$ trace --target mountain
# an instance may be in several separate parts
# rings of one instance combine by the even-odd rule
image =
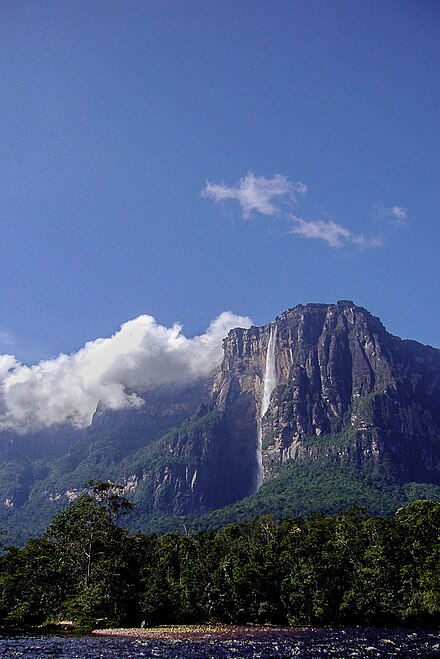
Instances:
[[[53,513],[77,495],[86,480],[110,480],[125,485],[125,493],[138,505],[130,522],[133,529],[166,529],[189,521],[205,527],[270,512],[279,515],[305,513],[318,509],[334,513],[350,504],[360,503],[371,511],[389,513],[407,501],[426,496],[440,500],[440,350],[390,335],[378,318],[347,300],[332,305],[320,304],[297,305],[266,326],[232,330],[223,342],[223,362],[212,376],[184,388],[163,388],[143,393],[144,405],[134,410],[108,411],[98,408],[89,429],[77,430],[67,426],[28,436],[4,433],[0,434],[0,526],[9,530],[11,538],[20,542],[43,529]]]
[[[387,469],[399,481],[427,479],[436,483],[440,476],[440,351],[413,341],[405,341],[389,334],[377,317],[348,301],[342,301],[334,305],[316,304],[296,307],[285,312],[272,325],[246,330],[233,330],[225,340],[223,364],[214,389],[218,394],[215,407],[223,410],[229,419],[237,418],[246,407],[246,412],[236,433],[231,433],[231,441],[236,441],[240,433],[256,437],[262,395],[265,363],[271,326],[276,334],[274,355],[276,382],[268,408],[262,419],[262,466],[265,478],[269,477],[273,467],[287,460],[313,460],[320,456],[332,457],[335,461],[382,470]]]

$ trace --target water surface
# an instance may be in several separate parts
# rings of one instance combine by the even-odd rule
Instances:
[[[331,629],[309,630],[293,630],[289,634],[278,635],[274,631],[257,637],[191,640],[187,639],[157,639],[114,637],[110,636],[90,637],[34,636],[0,636],[0,656],[10,659],[22,657],[37,659],[124,659],[134,657],[147,657],[192,659],[296,657],[300,658],[333,657],[343,659],[351,657],[392,658],[423,658],[440,657],[440,632],[427,631],[364,629],[357,628],[340,630]]]

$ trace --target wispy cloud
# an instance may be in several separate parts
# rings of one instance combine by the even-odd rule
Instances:
[[[158,324],[152,316],[143,315],[127,322],[110,338],[99,338],[86,344],[82,349],[71,355],[62,354],[51,360],[46,360],[31,366],[22,365],[11,355],[0,355],[0,430],[10,429],[25,432],[68,422],[77,427],[84,427],[90,424],[98,402],[105,408],[113,410],[141,406],[143,402],[139,394],[157,386],[171,384],[181,385],[208,375],[220,363],[222,355],[222,338],[234,327],[248,327],[252,324],[249,318],[225,312],[212,322],[204,333],[192,338],[185,337],[179,324],[168,328]]]
[[[249,218],[254,210],[264,215],[271,216],[277,214],[278,210],[277,206],[273,203],[274,198],[289,196],[293,202],[297,194],[305,194],[307,191],[307,186],[300,182],[292,183],[286,176],[279,174],[270,179],[263,177],[256,177],[251,171],[246,176],[242,178],[236,186],[229,187],[223,184],[215,184],[208,182],[202,192],[202,196],[210,198],[217,202],[228,200],[237,200],[241,207],[244,220]]]
[[[362,248],[372,248],[383,247],[385,243],[385,239],[383,235],[378,235],[368,238],[361,234],[355,235],[351,234],[350,241],[354,244]]]
[[[305,238],[322,240],[326,242],[332,247],[340,247],[350,236],[350,232],[345,228],[333,222],[325,222],[320,220],[312,221],[307,221],[298,217],[292,216],[291,220],[295,224],[291,232],[292,233],[300,235]]]
[[[9,350],[16,345],[16,340],[14,335],[8,330],[4,328],[0,327],[0,350]]]
[[[404,220],[407,216],[407,211],[405,208],[397,206],[393,206],[390,210],[390,214],[394,217],[399,220]]]
[[[242,210],[243,219],[248,220],[254,211],[266,216],[275,216],[294,224],[288,233],[298,235],[304,238],[322,240],[333,248],[339,248],[344,246],[351,245],[361,248],[381,247],[384,243],[382,235],[369,238],[362,234],[356,234],[349,229],[333,221],[326,221],[319,219],[307,220],[292,214],[292,208],[299,200],[299,196],[308,193],[308,186],[301,182],[291,182],[286,176],[278,174],[269,179],[263,176],[257,177],[251,172],[239,181],[237,185],[228,187],[224,184],[207,183],[201,195],[217,202],[232,200],[238,201]],[[394,217],[396,221],[402,221],[406,216],[406,209],[396,206],[389,210]]]
[[[326,222],[321,220],[307,221],[302,218],[291,216],[290,219],[295,225],[290,232],[301,236],[305,238],[322,240],[335,249],[351,243],[359,247],[377,247],[382,245],[383,241],[381,237],[376,237],[372,239],[368,239],[362,234],[354,234],[346,228],[332,221]]]
[[[405,227],[407,224],[408,211],[406,208],[396,205],[388,208],[380,207],[377,212],[376,219],[385,220],[387,224],[392,225],[396,227]]]

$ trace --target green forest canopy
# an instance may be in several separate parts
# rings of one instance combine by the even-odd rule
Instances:
[[[158,624],[211,622],[304,625],[406,625],[413,624],[436,625],[440,620],[440,504],[429,500],[416,501],[398,510],[393,519],[367,516],[361,509],[354,508],[335,517],[318,514],[276,522],[270,515],[253,521],[229,525],[217,532],[203,531],[193,535],[131,535],[116,523],[132,507],[114,485],[106,483],[89,483],[87,491],[55,516],[42,537],[30,539],[23,548],[5,547],[0,560],[0,617],[4,625],[36,625],[70,619],[79,630],[100,626],[139,626],[142,620],[149,625]]]

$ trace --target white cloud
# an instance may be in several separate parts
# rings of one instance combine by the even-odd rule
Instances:
[[[381,246],[383,242],[381,237],[376,237],[372,239],[368,239],[361,234],[354,234],[346,228],[332,221],[326,222],[321,220],[307,221],[301,218],[294,216],[289,217],[294,224],[293,228],[290,233],[298,234],[305,238],[322,240],[332,247],[337,248],[350,243],[360,247],[376,247]]]
[[[236,186],[228,187],[223,184],[215,184],[208,182],[202,192],[202,196],[211,198],[216,202],[231,200],[237,200],[241,207],[244,219],[249,219],[253,211],[269,216],[276,216],[293,223],[293,227],[288,233],[299,235],[305,238],[321,240],[325,242],[332,248],[337,248],[348,245],[364,248],[379,247],[383,245],[384,241],[382,236],[366,237],[362,234],[356,234],[345,227],[333,221],[313,220],[306,220],[291,214],[292,205],[297,201],[298,195],[307,193],[308,189],[306,185],[300,182],[292,183],[284,175],[278,174],[271,179],[255,176],[251,171],[247,176],[243,177]],[[398,206],[394,206],[383,213],[395,217],[395,223],[402,222],[406,216],[406,209]],[[281,208],[281,202],[287,202],[287,207]]]
[[[234,327],[248,327],[252,324],[249,318],[225,312],[211,323],[204,334],[189,339],[183,335],[181,325],[177,324],[170,328],[159,325],[152,316],[143,315],[127,322],[110,338],[100,338],[86,344],[81,350],[71,355],[60,354],[57,358],[31,366],[21,365],[10,355],[0,355],[0,430],[12,429],[22,433],[62,423],[69,423],[78,427],[84,427],[90,424],[98,402],[112,410],[142,406],[142,400],[137,394],[156,386],[168,384],[182,384],[209,375],[220,362],[222,355],[221,339]]]
[[[385,243],[384,237],[382,235],[378,235],[371,238],[367,238],[362,234],[355,235],[351,234],[350,237],[350,242],[359,247],[364,248],[368,248],[383,247]]]
[[[407,209],[399,206],[394,206],[388,210],[386,214],[389,216],[388,223],[393,225],[398,228],[401,228],[407,226],[407,213],[408,215]]]
[[[390,215],[399,220],[403,220],[406,219],[407,215],[407,211],[405,208],[397,206],[393,206],[390,210]]]
[[[274,198],[281,197],[289,195],[292,200],[295,198],[295,194],[305,194],[307,191],[307,186],[300,182],[292,183],[283,175],[277,174],[272,179],[268,179],[262,176],[257,178],[251,171],[247,176],[243,177],[236,186],[228,187],[223,184],[215,184],[207,182],[205,188],[202,192],[202,196],[208,197],[217,202],[233,199],[238,201],[242,209],[244,219],[249,219],[253,210],[265,215],[271,216],[276,214],[278,209],[273,202]]]
[[[0,383],[18,364],[14,356],[8,354],[0,355]]]
[[[311,238],[323,240],[333,247],[340,247],[346,239],[350,238],[350,232],[341,226],[333,222],[325,222],[320,220],[312,221],[305,221],[304,219],[297,217],[293,217],[292,220],[295,225],[291,232],[302,236],[306,238]]]
[[[395,205],[389,208],[379,207],[376,212],[376,220],[385,220],[387,223],[396,227],[403,227],[407,225],[408,210],[403,207]]]

